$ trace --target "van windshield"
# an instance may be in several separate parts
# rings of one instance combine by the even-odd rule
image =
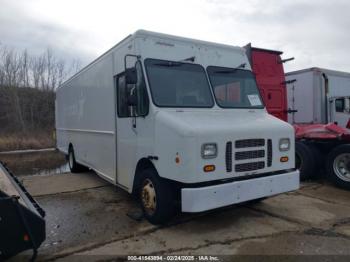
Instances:
[[[201,65],[153,59],[146,59],[145,62],[146,70],[154,104],[160,107],[212,107],[214,103],[209,85],[204,68]]]
[[[221,107],[226,108],[264,108],[260,94],[253,74],[251,71],[235,68],[225,68],[221,67],[209,66],[207,69],[209,77],[213,90],[217,104]]]

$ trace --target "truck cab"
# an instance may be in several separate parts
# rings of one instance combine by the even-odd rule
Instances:
[[[331,97],[327,100],[329,100],[330,122],[337,123],[339,126],[349,128],[350,126],[350,97],[348,96],[338,96],[336,97]]]
[[[67,122],[60,112],[60,104],[64,103],[65,94],[61,90],[87,85],[84,90],[77,91],[78,96],[84,100],[83,108],[76,110],[84,126],[60,127],[57,135],[59,148],[71,156],[73,169],[75,164],[88,166],[106,179],[139,197],[146,218],[153,223],[160,223],[170,218],[174,211],[174,203],[178,205],[183,212],[198,212],[265,197],[297,189],[299,185],[299,173],[294,168],[294,130],[292,126],[267,113],[244,49],[230,46],[139,30],[109,51],[105,55],[58,91],[57,101],[59,126]],[[89,125],[100,121],[92,118],[99,113],[89,109],[95,105],[95,110],[107,113],[103,115],[104,120],[113,123],[112,129],[98,131],[98,126]],[[94,69],[92,82],[96,82],[102,92],[106,93],[103,101],[93,101],[102,93],[95,93],[95,97],[85,90],[94,89],[93,84],[86,84],[92,75],[87,72]],[[79,140],[71,134],[68,132],[80,132]],[[82,137],[92,129],[95,135],[88,134],[89,139]],[[114,107],[114,111],[109,113],[109,103]],[[73,81],[81,81],[76,86]],[[99,135],[100,143],[95,141]],[[91,154],[91,150],[99,152]],[[85,113],[87,109],[91,114]]]

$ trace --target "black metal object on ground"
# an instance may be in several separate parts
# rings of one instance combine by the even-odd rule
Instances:
[[[34,260],[36,256],[38,248],[45,239],[46,234],[45,229],[45,212],[26,190],[17,178],[0,162],[0,175],[5,175],[5,177],[10,183],[17,195],[8,195],[1,187],[0,190],[0,261],[15,255],[25,250],[33,249],[33,255],[32,260]]]

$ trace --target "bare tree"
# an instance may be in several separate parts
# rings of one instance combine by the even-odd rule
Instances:
[[[9,48],[0,44],[0,126],[3,131],[5,126],[11,132],[19,131],[24,132],[32,130],[41,129],[52,130],[54,126],[54,109],[55,89],[59,86],[70,76],[80,70],[81,66],[80,60],[74,59],[69,65],[65,60],[56,58],[52,49],[48,48],[42,53],[38,55],[32,55],[26,49],[20,52],[12,48]]]
[[[18,93],[18,87],[21,80],[20,74],[21,62],[20,55],[12,49],[4,48],[2,54],[2,65],[4,73],[4,84],[9,87],[12,95],[12,99],[14,110],[16,113],[16,118],[17,122],[21,129],[21,131],[25,131],[25,126],[21,109]]]
[[[81,65],[81,61],[78,59],[74,59],[71,64],[69,71],[70,74],[73,75],[78,72],[81,68],[82,67]]]
[[[20,70],[22,82],[21,86],[24,87],[28,87],[30,86],[29,71],[29,56],[27,50],[25,49],[22,53],[20,59],[21,63],[21,67]]]
[[[60,86],[66,78],[68,73],[66,70],[65,62],[63,60],[59,60],[57,64],[57,86]]]

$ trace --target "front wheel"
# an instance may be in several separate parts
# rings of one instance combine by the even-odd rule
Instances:
[[[346,189],[350,190],[350,145],[340,145],[335,148],[328,154],[327,159],[327,170],[326,168],[328,178],[335,184],[340,187]]]
[[[76,173],[85,171],[89,170],[86,167],[76,162],[73,146],[69,148],[68,157],[68,161],[69,167],[72,173]]]
[[[147,169],[142,172],[141,177],[139,192],[140,199],[141,205],[144,215],[149,222],[153,224],[162,224],[168,222],[175,213],[174,198],[173,190],[167,181],[162,180],[157,174],[155,170],[151,169]]]

